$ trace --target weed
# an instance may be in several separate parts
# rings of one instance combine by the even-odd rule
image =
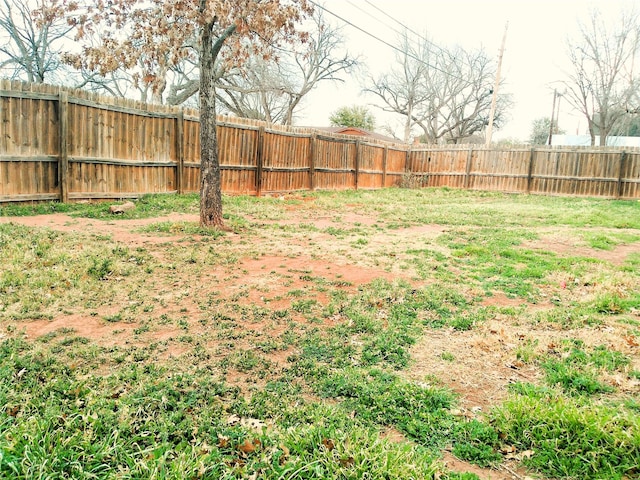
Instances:
[[[406,173],[402,175],[402,176],[398,184],[399,188],[410,189],[416,189],[423,188],[428,186],[429,179],[428,175],[412,173]]]
[[[443,352],[438,356],[443,360],[448,362],[452,362],[455,361],[455,355],[450,352]]]
[[[107,315],[103,317],[104,320],[111,323],[116,322],[121,322],[123,319],[123,317],[121,313],[117,313],[112,315]]]
[[[425,387],[403,381],[395,376],[373,369],[367,373],[347,368],[341,371],[329,374],[319,379],[316,386],[317,392],[323,396],[343,399],[345,408],[355,411],[359,418],[381,425],[390,425],[397,428],[426,447],[436,447],[445,445],[454,435],[455,420],[448,412],[453,403],[453,395],[443,390],[431,387]]]
[[[470,421],[459,424],[455,434],[456,440],[451,452],[457,457],[487,468],[500,462],[503,456],[498,451],[500,444],[498,432],[491,426],[476,420],[470,420]]]
[[[199,235],[209,237],[213,239],[219,238],[225,235],[224,231],[217,229],[204,228],[195,223],[187,222],[160,222],[156,223],[150,224],[140,229],[141,232],[148,233],[162,233],[175,235],[176,234]]]
[[[592,305],[584,303],[574,302],[567,306],[560,305],[556,308],[550,310],[537,313],[535,317],[536,321],[554,323],[565,329],[571,329],[601,325],[603,322],[603,317]]]
[[[547,382],[551,385],[558,385],[570,394],[585,394],[589,395],[612,392],[614,388],[599,381],[598,374],[601,369],[612,372],[619,370],[629,364],[630,359],[619,352],[610,350],[604,346],[595,347],[589,351],[584,349],[581,342],[567,342],[566,353],[561,360],[551,359],[544,360],[541,365],[546,374]]]
[[[615,315],[627,312],[631,309],[636,309],[640,308],[640,292],[630,297],[625,298],[616,294],[607,293],[597,298],[594,303],[594,309],[600,313],[610,315]]]
[[[599,381],[595,372],[566,363],[568,362],[553,360],[547,360],[540,365],[545,372],[547,382],[551,385],[558,385],[562,387],[565,392],[572,394],[583,394],[592,395],[598,393],[605,393],[612,392],[613,388]]]
[[[529,451],[533,454],[524,460],[525,464],[547,475],[554,477],[590,479],[611,478],[621,478],[626,475],[635,475],[640,461],[640,439],[637,434],[638,418],[617,408],[603,406],[575,404],[572,400],[557,396],[545,402],[530,396],[516,396],[495,409],[491,415],[492,426],[503,436],[505,442],[516,447],[518,451]]]
[[[87,273],[92,277],[97,280],[106,280],[113,271],[113,260],[108,258],[91,258],[91,264],[88,268]]]
[[[518,360],[526,364],[531,363],[536,357],[536,350],[538,346],[538,339],[527,338],[515,348],[516,357]]]
[[[314,299],[303,299],[297,300],[292,302],[291,307],[296,312],[304,314],[310,314],[319,303]]]
[[[243,350],[235,353],[227,357],[220,363],[223,368],[232,368],[240,372],[247,373],[258,369],[263,370],[269,367],[269,362],[257,354],[250,350]]]

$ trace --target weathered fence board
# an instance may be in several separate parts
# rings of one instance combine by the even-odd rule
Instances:
[[[389,147],[385,172],[385,178],[383,182],[384,187],[396,186],[400,184],[402,178],[406,173],[406,165],[407,159],[406,150]]]
[[[376,189],[404,184],[513,192],[617,198],[640,198],[640,150],[612,148],[564,148],[552,147],[500,149],[474,145],[448,145],[442,146],[387,144],[360,137],[331,135],[315,130],[274,126],[254,121],[219,117],[218,138],[223,192],[257,194],[314,189]],[[200,189],[200,155],[198,111],[102,97],[87,92],[67,90],[52,86],[0,80],[0,202],[57,200],[127,198],[150,193],[195,192]]]

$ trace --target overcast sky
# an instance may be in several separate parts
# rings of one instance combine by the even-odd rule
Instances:
[[[367,0],[388,15],[421,34],[426,32],[430,40],[442,46],[457,44],[467,49],[484,48],[487,54],[495,58],[496,64],[505,27],[508,23],[505,52],[503,56],[502,75],[505,82],[503,93],[510,93],[515,104],[510,113],[511,118],[504,128],[494,133],[494,140],[502,138],[529,139],[534,119],[551,116],[553,97],[554,82],[564,78],[563,71],[567,71],[567,37],[575,37],[580,19],[584,22],[593,8],[597,8],[605,14],[617,18],[623,9],[629,9],[638,0],[371,0]],[[343,84],[326,84],[311,93],[298,117],[298,125],[328,125],[331,112],[344,105],[368,105],[374,102],[373,98],[361,94],[361,85],[357,79],[352,78]],[[365,0],[326,0],[322,3],[329,10],[389,43],[394,43],[402,27],[375,9]],[[394,61],[394,51],[389,47],[325,12],[325,16],[332,24],[342,26],[348,49],[352,54],[361,55],[364,65],[376,76],[388,69]],[[569,133],[585,133],[587,122],[562,99],[560,103],[559,125]],[[374,107],[370,107],[379,125],[393,120]]]

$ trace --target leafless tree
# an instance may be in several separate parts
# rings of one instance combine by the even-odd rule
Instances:
[[[634,63],[639,53],[640,28],[639,17],[636,12],[623,12],[616,25],[608,26],[600,11],[592,10],[588,24],[580,24],[580,33],[576,39],[568,41],[568,55],[572,68],[564,82],[567,91],[564,97],[586,117],[592,145],[595,145],[596,136],[599,135],[601,145],[606,145],[606,138],[626,114],[635,112],[640,106],[637,102],[640,79],[634,71]]]
[[[364,90],[375,94],[383,103],[381,110],[400,114],[405,117],[404,128],[404,141],[409,143],[412,128],[417,122],[425,120],[418,111],[423,104],[429,100],[429,94],[424,82],[431,56],[431,51],[426,43],[414,45],[406,34],[401,38],[400,53],[396,55],[396,67],[376,80],[372,80],[372,86]]]
[[[287,71],[284,64],[254,56],[247,63],[248,68],[238,69],[228,73],[220,78],[217,84],[217,95],[221,108],[227,112],[240,117],[258,119],[273,123],[292,124],[287,121],[290,104],[288,93],[296,90],[295,85],[295,75]]]
[[[174,77],[168,69],[164,72],[158,72],[158,77],[162,76],[162,80],[158,79],[152,84],[141,81],[138,69],[133,69],[122,67],[103,73],[89,69],[74,61],[71,56],[63,55],[63,61],[77,67],[73,74],[73,87],[111,96],[123,98],[137,98],[142,102],[149,102],[157,104],[164,104],[164,95],[169,77]]]
[[[401,39],[395,65],[391,72],[371,81],[371,86],[365,90],[375,94],[382,104],[381,108],[386,111],[396,113],[404,117],[404,140],[409,141],[412,129],[418,128],[423,141],[430,143],[456,143],[484,130],[489,115],[495,71],[492,60],[481,50],[469,52],[459,47],[448,49],[437,46],[425,37],[409,37],[406,33]],[[499,95],[494,122],[498,128],[503,121],[511,102],[507,95]]]
[[[343,81],[341,75],[356,67],[358,60],[347,53],[341,53],[344,42],[340,31],[326,23],[321,13],[315,13],[308,38],[291,46],[290,50],[276,49],[273,56],[267,58],[257,55],[251,56],[241,68],[227,69],[225,65],[217,65],[216,96],[222,110],[241,117],[265,120],[271,123],[292,124],[295,113],[305,96],[322,81]],[[192,78],[184,78],[170,88],[167,102],[171,104],[180,104],[198,92],[198,79]]]
[[[57,0],[43,0],[39,2],[31,0],[0,0],[0,72],[7,72],[7,76],[15,78],[21,78],[28,81],[41,83],[52,74],[61,70],[60,54],[63,42],[71,30],[62,13],[62,7]]]

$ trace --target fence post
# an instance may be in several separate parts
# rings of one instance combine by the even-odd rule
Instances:
[[[621,198],[622,195],[623,185],[624,164],[627,156],[626,151],[623,150],[620,156],[619,167],[617,187],[617,191],[616,198]]]
[[[68,92],[60,90],[59,95],[58,124],[59,146],[59,161],[58,172],[60,191],[60,202],[67,203],[69,199],[68,158]]]
[[[256,194],[258,197],[262,195],[263,179],[263,163],[264,147],[265,127],[261,125],[258,130],[257,146],[256,151]]]
[[[388,146],[385,146],[383,152],[382,169],[382,188],[386,187],[387,168],[388,158]]]
[[[529,163],[528,167],[527,182],[526,193],[530,193],[531,189],[532,179],[533,168],[535,152],[535,148],[531,148],[530,153]]]
[[[176,148],[177,162],[176,181],[177,185],[176,187],[178,194],[184,194],[184,109],[181,107],[176,116]]]
[[[361,159],[361,145],[360,140],[356,140],[355,145],[355,161],[354,159],[355,167],[355,179],[354,177],[355,189],[357,190],[359,186],[360,163]]]
[[[310,135],[310,139],[308,159],[309,165],[309,182],[311,191],[315,190],[315,178],[316,148],[316,144],[317,138],[315,133]]]
[[[473,147],[469,148],[467,158],[465,170],[464,184],[464,188],[467,189],[469,188],[470,176],[471,167],[472,163]]]

